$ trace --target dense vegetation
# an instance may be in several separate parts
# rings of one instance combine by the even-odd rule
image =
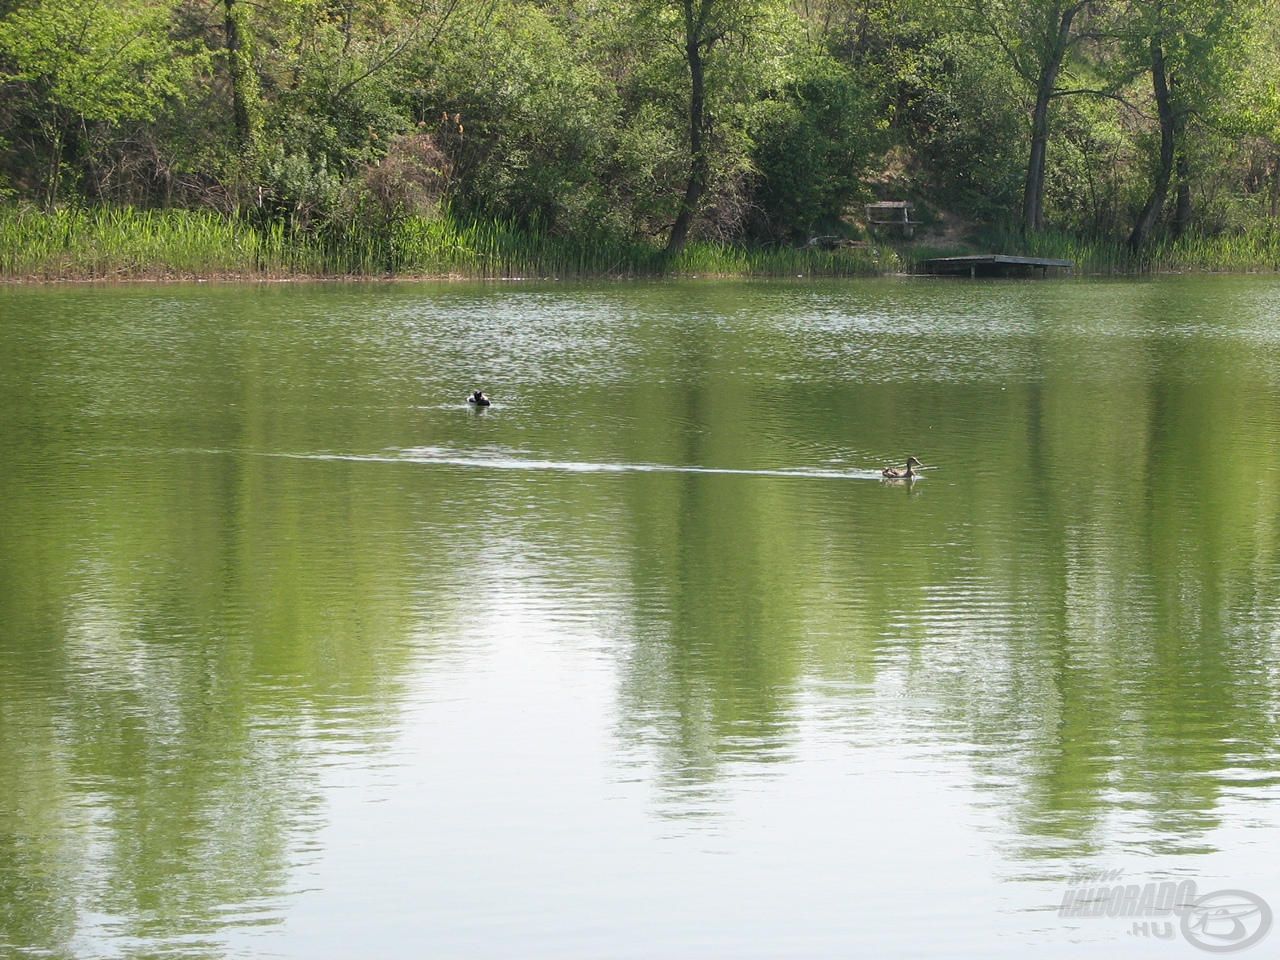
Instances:
[[[283,272],[623,273],[659,270],[856,272],[897,264],[908,251],[796,249],[819,237],[862,239],[861,204],[876,198],[912,199],[930,245],[982,235],[1111,267],[1188,262],[1230,268],[1280,264],[1280,4],[1269,0],[433,0],[0,0],[0,273]]]

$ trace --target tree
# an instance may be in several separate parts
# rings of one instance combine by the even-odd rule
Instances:
[[[688,157],[687,170],[675,216],[665,247],[667,255],[679,254],[687,242],[691,228],[711,185],[713,162],[711,139],[715,115],[708,107],[715,92],[717,74],[730,75],[734,72],[727,61],[750,57],[754,48],[762,41],[770,0],[640,0],[641,13],[652,18],[659,34],[671,37],[678,44],[687,82],[684,99]],[[724,106],[731,111],[734,94],[726,93]],[[736,41],[734,50],[726,51],[730,40]]]
[[[47,206],[57,203],[67,146],[75,143],[89,123],[117,124],[130,119],[151,120],[165,99],[179,95],[179,78],[190,72],[193,56],[174,47],[167,38],[170,4],[156,0],[120,0],[111,4],[93,0],[37,0],[16,7],[0,21],[0,57],[10,66],[0,69],[0,84],[13,85],[25,109],[27,123],[41,144],[30,144],[33,153],[45,152],[44,196]]]
[[[589,42],[575,42],[566,32],[564,23],[540,8],[508,2],[498,5],[482,23],[460,23],[442,35],[438,51],[420,51],[409,67],[415,86],[412,103],[424,130],[431,130],[448,159],[457,185],[449,204],[459,215],[511,220],[526,228],[558,233],[589,232],[599,228],[610,216],[604,198],[613,185],[602,169],[616,131],[618,108],[615,91],[582,55]]]
[[[1019,76],[1034,89],[1034,104],[1031,117],[1030,146],[1023,192],[1021,223],[1025,233],[1034,233],[1044,228],[1045,175],[1049,136],[1049,110],[1053,99],[1066,94],[1058,84],[1069,54],[1083,36],[1076,28],[1091,0],[978,0],[970,12],[977,30],[994,38]]]
[[[705,144],[709,123],[706,108],[706,57],[723,35],[711,24],[711,15],[725,4],[716,0],[679,0],[684,28],[684,54],[689,73],[688,128],[690,161],[688,177],[683,197],[666,246],[667,254],[679,253],[686,244],[690,226],[708,184],[710,166]]]
[[[1239,80],[1231,85],[1229,96],[1218,120],[1223,138],[1235,148],[1242,196],[1253,199],[1253,213],[1256,218],[1274,221],[1280,218],[1280,19],[1272,17],[1254,17],[1250,30],[1238,38],[1236,49],[1240,63]]]
[[[1161,32],[1155,32],[1148,38],[1149,66],[1159,125],[1160,141],[1158,162],[1148,198],[1138,216],[1128,239],[1128,246],[1136,251],[1146,244],[1164,207],[1173,170],[1177,133],[1182,126],[1181,108],[1175,109],[1172,96],[1164,51],[1164,38]]]
[[[796,55],[786,82],[754,108],[751,132],[755,185],[753,193],[753,234],[758,238],[806,241],[817,232],[830,233],[838,230],[840,217],[848,203],[862,192],[873,162],[883,151],[884,133],[878,121],[877,104],[860,83],[852,70],[825,54],[817,53],[806,56]]]
[[[897,93],[891,104],[894,125],[918,170],[907,173],[915,183],[927,190],[929,203],[974,220],[1001,223],[1018,204],[1025,167],[1025,121],[1018,104],[1008,94],[1019,82],[1012,67],[997,57],[994,62],[989,48],[966,41],[963,35],[949,32],[930,39],[901,60]]]
[[[1238,72],[1233,62],[1238,38],[1246,33],[1254,5],[1248,0],[1134,0],[1130,8],[1129,48],[1140,51],[1149,72],[1159,134],[1158,156],[1147,198],[1137,217],[1127,243],[1135,251],[1148,244],[1162,215],[1175,171],[1178,177],[1173,225],[1175,236],[1187,230],[1192,218],[1191,167],[1187,129],[1194,118],[1211,124],[1214,114],[1223,104]]]
[[[1086,7],[1084,2],[1061,3],[1054,0],[1043,13],[1042,28],[1038,35],[1040,68],[1036,80],[1036,93],[1032,119],[1030,151],[1022,209],[1022,225],[1025,232],[1030,233],[1043,229],[1044,209],[1044,181],[1049,129],[1048,112],[1051,100],[1058,93],[1057,82],[1067,51],[1077,38],[1073,34],[1073,25],[1077,16]]]
[[[241,0],[223,0],[224,16],[223,23],[235,138],[237,145],[241,150],[252,149],[260,123],[260,113],[257,103],[258,85],[252,62],[251,49],[248,45],[245,6]]]

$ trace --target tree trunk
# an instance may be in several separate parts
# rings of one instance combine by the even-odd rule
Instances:
[[[1131,250],[1137,251],[1148,242],[1165,203],[1173,170],[1175,153],[1175,116],[1172,106],[1161,43],[1157,37],[1151,40],[1151,71],[1161,133],[1160,159],[1151,194],[1136,222],[1127,242]]]
[[[55,128],[51,141],[51,151],[46,193],[46,208],[51,211],[56,207],[61,177],[63,146],[63,137],[60,125],[55,123]]]
[[[237,12],[235,8],[236,0],[223,0],[225,44],[228,60],[235,137],[238,145],[244,147],[249,144],[252,134],[252,126],[248,102],[246,65]]]
[[[1280,217],[1280,156],[1273,156],[1271,160],[1269,192],[1269,212],[1272,219]]]
[[[677,254],[683,250],[700,202],[708,186],[710,167],[705,148],[706,133],[704,39],[707,17],[712,0],[701,0],[696,15],[693,0],[683,0],[686,31],[685,54],[689,68],[691,81],[689,107],[690,169],[685,191],[666,248],[667,255]]]
[[[1182,236],[1190,227],[1193,212],[1190,185],[1190,166],[1186,151],[1186,117],[1184,113],[1175,113],[1173,126],[1176,150],[1176,169],[1177,184],[1174,217],[1172,224],[1172,234],[1175,239]],[[1169,76],[1170,99],[1176,96],[1176,75]]]
[[[1023,231],[1027,234],[1043,230],[1044,185],[1048,135],[1048,112],[1064,57],[1070,41],[1072,23],[1079,9],[1079,5],[1070,5],[1057,17],[1057,28],[1039,76],[1032,125],[1031,148],[1023,197]]]
[[[1176,168],[1178,182],[1176,194],[1175,211],[1172,226],[1172,233],[1175,238],[1180,237],[1186,233],[1190,226],[1193,214],[1192,200],[1189,179],[1189,166],[1184,152],[1179,150]]]

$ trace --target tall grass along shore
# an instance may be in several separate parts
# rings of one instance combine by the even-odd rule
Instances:
[[[61,208],[51,211],[13,206],[0,208],[0,278],[11,281],[131,279],[341,277],[583,278],[682,276],[836,277],[867,276],[913,270],[925,258],[945,252],[924,247],[856,246],[830,250],[779,246],[754,248],[717,242],[693,242],[674,258],[652,245],[604,237],[566,238],[531,232],[503,222],[464,222],[449,216],[400,219],[377,229],[357,224],[326,234],[296,234],[279,223],[263,226],[212,211],[118,207]],[[1073,260],[1079,275],[1119,275],[1185,271],[1254,272],[1280,270],[1280,229],[1258,229],[1251,232],[1210,237],[1191,236],[1155,243],[1136,254],[1120,243],[1047,232],[1025,238],[1015,232],[992,232],[974,241],[973,249]]]
[[[568,239],[529,232],[504,222],[461,222],[449,216],[403,219],[376,230],[355,224],[333,235],[291,235],[281,223],[264,227],[206,210],[142,210],[128,207],[64,208],[51,211],[11,207],[0,209],[0,277],[11,280],[46,280],[208,278],[367,277],[572,278],[710,275],[719,276],[872,275],[901,268],[901,260],[892,249],[855,248],[831,250],[779,247],[755,249],[722,243],[695,242],[674,258],[650,245],[598,237]]]

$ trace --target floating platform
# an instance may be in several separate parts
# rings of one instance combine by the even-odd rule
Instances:
[[[963,275],[977,277],[1035,276],[1038,270],[1040,276],[1047,276],[1049,270],[1063,270],[1069,272],[1074,269],[1074,262],[1069,260],[1001,255],[969,255],[928,259],[923,262],[924,273],[939,275]]]

